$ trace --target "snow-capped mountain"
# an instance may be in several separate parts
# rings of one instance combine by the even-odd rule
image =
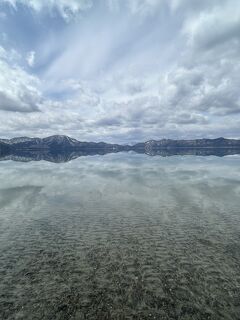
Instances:
[[[0,152],[11,150],[11,152],[18,150],[80,150],[85,152],[92,149],[99,150],[99,152],[108,152],[129,151],[131,150],[143,153],[156,154],[156,150],[165,149],[190,148],[240,148],[240,140],[220,138],[214,139],[179,140],[164,139],[160,140],[150,140],[146,142],[136,144],[132,146],[128,145],[110,144],[102,142],[97,143],[95,142],[82,142],[64,135],[56,135],[44,138],[35,138],[23,137],[8,139],[0,139]]]
[[[0,146],[8,146],[12,149],[28,149],[30,150],[35,149],[39,150],[46,149],[84,149],[88,148],[107,149],[121,149],[122,146],[115,144],[109,144],[102,142],[98,143],[92,142],[81,142],[73,138],[67,136],[61,135],[54,135],[49,137],[43,138],[35,138],[23,137],[8,139],[0,139]]]
[[[78,140],[71,138],[67,136],[61,135],[55,135],[42,139],[42,141],[43,143],[49,146],[55,145],[57,146],[61,146],[61,145],[74,147],[80,143]]]

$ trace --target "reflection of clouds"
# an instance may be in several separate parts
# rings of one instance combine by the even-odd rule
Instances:
[[[19,186],[8,188],[0,188],[0,218],[1,230],[5,230],[5,224],[8,229],[10,224],[12,229],[15,223],[18,225],[18,223],[25,223],[28,218],[32,212],[36,211],[38,212],[41,205],[39,207],[39,199],[42,187],[41,186],[28,185],[24,186]]]
[[[91,271],[92,266],[99,282],[101,269],[104,282],[106,278],[106,292],[109,292],[109,277],[113,270],[105,267],[115,262],[117,273],[123,262],[126,267],[131,261],[130,270],[124,268],[123,281],[126,274],[135,274],[134,264],[137,259],[144,265],[141,274],[145,274],[151,265],[158,269],[149,269],[150,280],[155,273],[157,279],[162,276],[164,286],[165,274],[169,272],[168,265],[178,265],[179,273],[174,269],[170,279],[181,277],[181,270],[186,273],[186,260],[192,269],[206,270],[206,262],[210,263],[207,267],[211,273],[217,265],[221,266],[225,262],[223,268],[230,280],[229,267],[234,266],[226,257],[229,247],[238,250],[236,244],[238,239],[240,178],[239,157],[228,157],[220,159],[215,157],[205,158],[192,157],[152,158],[142,155],[115,154],[102,157],[89,157],[62,164],[54,164],[45,162],[29,163],[2,162],[0,168],[0,250],[5,252],[5,269],[10,273],[10,281],[17,282],[31,271],[37,281],[30,283],[38,298],[42,287],[44,294],[49,286],[49,278],[54,274],[52,281],[54,288],[47,292],[51,300],[53,293],[62,297],[60,284],[64,284],[64,293],[66,288],[63,275],[68,287],[72,276],[77,276],[74,285],[79,283],[79,289],[93,288],[89,283],[89,279],[93,279]],[[23,262],[24,270],[17,264],[12,270],[8,268],[9,261]],[[203,278],[196,276],[198,289]],[[204,246],[215,241],[219,247]],[[7,281],[5,292],[13,290]],[[157,290],[163,285],[154,282]],[[147,282],[153,291],[153,281]],[[29,290],[29,279],[27,279],[26,290]],[[95,265],[93,260],[98,255]],[[83,291],[83,298],[88,294]],[[208,276],[204,282],[208,284]]]
[[[63,204],[71,205],[71,201],[88,201],[93,198],[111,201],[134,199],[141,202],[147,201],[164,203],[166,206],[169,202],[197,201],[203,196],[208,199],[212,197],[218,198],[225,195],[234,197],[239,191],[240,174],[238,157],[229,157],[221,158],[211,157],[207,158],[193,157],[151,158],[141,155],[114,154],[101,157],[89,157],[62,164],[53,164],[44,162],[32,163],[17,163],[11,162],[1,163],[0,172],[1,182],[1,194],[5,202],[12,203],[18,203],[17,201],[27,206],[31,206],[31,200],[38,196],[38,203],[44,205],[45,201],[60,199]]]

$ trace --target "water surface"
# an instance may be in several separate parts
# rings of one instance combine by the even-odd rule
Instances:
[[[149,157],[144,154],[123,154],[83,157],[70,162],[57,164],[43,161],[23,163],[3,160],[0,165],[0,319],[185,319],[240,319],[240,155],[219,158],[214,156],[204,157],[198,156]]]

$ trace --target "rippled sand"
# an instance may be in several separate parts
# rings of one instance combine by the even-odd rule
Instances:
[[[82,158],[67,164],[29,163],[3,162],[0,167],[0,319],[168,319],[240,319],[240,157],[212,158],[197,157],[149,158],[143,155],[122,155]]]

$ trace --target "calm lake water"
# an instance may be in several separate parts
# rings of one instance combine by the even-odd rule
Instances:
[[[144,155],[122,153],[102,156],[82,157],[70,162],[57,164],[44,161],[24,162],[0,161],[0,319],[179,319],[240,319],[240,156],[215,157],[177,156],[163,158]]]

